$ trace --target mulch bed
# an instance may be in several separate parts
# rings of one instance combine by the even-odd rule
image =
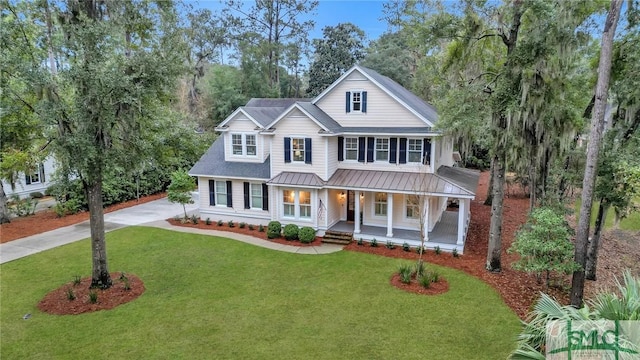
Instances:
[[[417,282],[414,275],[412,280],[409,284],[403,283],[400,279],[399,273],[394,273],[390,280],[391,285],[403,290],[413,293],[424,295],[437,295],[445,293],[449,290],[449,284],[444,277],[440,276],[438,282],[432,283],[429,288],[425,288]]]
[[[115,272],[111,274],[113,285],[109,288],[104,290],[98,289],[90,289],[91,281],[91,277],[84,278],[77,284],[72,281],[47,294],[38,304],[38,308],[42,311],[50,314],[59,315],[75,315],[84,313],[111,309],[134,300],[144,293],[145,289],[143,282],[134,274],[125,273],[130,289],[125,289],[125,281],[120,279],[122,273]],[[97,302],[91,303],[89,293],[93,290],[97,295]],[[75,300],[69,300],[68,291],[72,291],[75,296]]]
[[[76,224],[85,221],[89,219],[89,212],[85,211],[75,214],[58,217],[53,209],[48,209],[26,217],[13,218],[10,223],[0,224],[0,243],[4,243],[25,237],[34,235],[53,230],[58,228]],[[166,197],[166,193],[159,193],[142,197],[138,200],[132,200],[125,202],[108,206],[104,210],[105,213],[114,211]]]

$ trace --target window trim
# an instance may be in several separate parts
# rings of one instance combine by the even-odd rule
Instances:
[[[256,133],[235,132],[230,134],[231,140],[231,156],[236,157],[245,157],[254,158],[258,156],[258,137]],[[248,135],[254,137],[254,145],[248,145],[247,140]],[[255,146],[255,154],[251,155],[248,154],[248,150],[249,146]],[[237,154],[233,151],[235,146],[241,146],[242,154]],[[234,136],[240,136],[241,142],[240,144],[234,144]]]
[[[224,207],[228,207],[227,200],[228,193],[227,192],[227,181],[223,180],[214,180],[215,192],[215,204],[214,206]],[[224,189],[224,193],[219,191],[219,189],[218,184],[222,184]],[[221,203],[219,197],[219,196],[223,194],[224,204]]]
[[[261,210],[262,212],[264,204],[263,203],[264,199],[263,194],[263,188],[262,183],[251,183],[250,181],[249,186],[249,205],[251,210]],[[260,201],[260,206],[258,207],[254,205],[254,200],[255,197],[259,197]],[[258,189],[259,191],[259,196],[253,193],[254,187]]]
[[[291,154],[291,162],[294,163],[305,163],[306,155],[306,151],[307,151],[305,142],[306,142],[305,137],[296,136],[290,136],[291,146],[290,150]],[[301,141],[302,150],[298,149],[296,150],[301,152],[300,154],[301,158],[300,160],[296,160],[295,149],[294,143],[296,143],[296,140]]]
[[[358,137],[344,137],[344,150],[343,148],[344,154],[344,161],[350,161],[357,162],[359,158],[359,142]],[[347,146],[348,140],[355,140],[355,149],[354,148],[348,149]],[[352,151],[355,150],[355,154],[355,158],[352,159],[348,158],[348,151]]]
[[[25,175],[29,177],[28,185],[30,185],[41,184],[42,182],[43,164],[37,164],[34,170],[34,171],[27,175]],[[34,176],[36,176],[38,180],[34,181],[34,180]]]
[[[363,104],[362,96],[363,90],[353,90],[351,91],[350,102],[351,112],[356,113],[362,113],[362,102]],[[355,101],[355,97],[356,93],[358,95],[359,101],[357,102]],[[359,105],[359,109],[357,111],[355,108],[356,103],[357,104]]]
[[[287,219],[302,221],[309,221],[309,222],[313,220],[313,192],[310,190],[290,188],[286,188],[282,190],[282,206],[281,208],[282,218]],[[308,193],[309,204],[304,204],[300,202],[300,196],[301,192]],[[286,201],[285,193],[290,190],[293,194],[293,202]],[[293,206],[293,215],[289,215],[285,213],[285,206],[289,205]],[[302,208],[308,208],[309,216],[302,216]]]
[[[405,197],[404,205],[405,203],[404,209],[404,213],[405,219],[419,221],[420,219],[421,214],[420,207],[420,200],[418,196],[418,195],[405,194],[404,199]],[[418,215],[416,216],[410,217],[408,214],[409,210],[410,206],[411,207],[415,208],[414,212]],[[408,203],[413,195],[416,199],[417,203],[413,204]]]
[[[388,138],[375,138],[374,147],[374,162],[379,161],[389,162],[390,152],[390,139]],[[378,143],[379,139],[384,145],[384,140],[386,140],[386,150],[379,150],[378,148]],[[378,151],[382,152],[386,152],[386,159],[378,159]]]
[[[385,219],[388,215],[388,198],[389,194],[385,192],[374,192],[373,201],[373,216],[376,217],[385,217]],[[378,205],[379,204],[384,204],[384,214],[378,214],[377,211],[376,205]],[[379,194],[383,194],[385,195],[384,202],[378,200],[377,195]]]
[[[424,139],[416,138],[408,138],[407,141],[406,159],[407,163],[416,164],[422,164],[424,159],[423,160],[424,148]],[[415,152],[419,153],[420,158],[419,161],[412,161],[410,160],[412,152],[413,153],[417,153]],[[411,150],[411,141],[415,142],[414,145],[419,145],[420,150]]]

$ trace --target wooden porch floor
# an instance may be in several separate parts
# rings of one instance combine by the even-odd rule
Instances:
[[[428,236],[429,238],[428,243],[445,244],[450,246],[457,244],[458,212],[454,211],[445,211],[442,215],[441,219],[435,226]],[[393,237],[392,241],[401,244],[406,241],[413,245],[420,242],[421,239],[419,230],[410,230],[393,228]],[[386,241],[387,228],[379,226],[361,225],[361,234],[354,234],[355,239],[361,236],[366,239],[374,237],[379,240],[383,239]],[[328,230],[347,232],[353,232],[354,228],[354,222],[340,221],[333,226]]]

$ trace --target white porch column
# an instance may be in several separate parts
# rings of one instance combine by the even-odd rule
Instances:
[[[355,205],[354,210],[355,214],[354,220],[355,218],[354,229],[354,233],[358,234],[361,230],[360,229],[360,221],[361,223],[360,214],[360,191],[356,190],[355,193],[354,198],[355,196],[354,205]]]
[[[458,228],[457,241],[457,245],[463,245],[464,239],[464,235],[466,223],[466,215],[467,211],[466,207],[466,199],[459,199],[458,204],[459,202],[458,217]]]
[[[430,227],[430,221],[429,223],[430,215],[430,198],[425,196],[424,195],[423,213],[424,219],[422,220],[423,222],[423,236],[426,243],[429,239],[429,235],[428,235]]]
[[[389,193],[387,193],[387,232],[386,237],[393,237],[393,228],[392,230],[393,222],[393,194]]]

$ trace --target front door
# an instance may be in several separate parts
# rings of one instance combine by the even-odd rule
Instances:
[[[347,221],[351,221],[351,222],[355,221],[355,192],[353,191],[347,191]]]

